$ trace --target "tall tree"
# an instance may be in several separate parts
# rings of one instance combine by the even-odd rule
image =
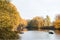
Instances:
[[[60,15],[57,15],[54,22],[54,27],[56,28],[60,28]]]
[[[2,24],[1,26],[3,25],[6,24],[6,27],[8,24],[6,24],[6,23],[11,23],[9,25],[13,27],[13,30],[15,30],[15,28],[17,28],[17,26],[20,24],[20,19],[22,18],[20,16],[19,13],[16,8],[13,4],[5,0],[4,1],[2,0],[0,1],[0,10],[1,12],[0,12],[1,17],[4,16],[7,16],[6,18],[0,18],[4,20],[3,22],[7,21],[6,23]],[[9,17],[8,19],[7,17]],[[7,20],[9,20],[9,22]],[[5,20],[4,19],[5,19]],[[1,23],[1,22],[0,23]]]
[[[44,24],[44,26],[51,26],[51,21],[49,16],[47,14]]]
[[[44,24],[44,22],[42,21],[44,21],[42,17],[39,17],[37,16],[33,18],[30,23],[30,26],[39,28],[43,26]]]
[[[0,0],[0,39],[5,40],[13,39],[17,39],[18,37],[17,32],[16,34],[15,30],[18,26],[20,24],[20,20],[21,18],[19,14],[19,13],[16,8],[13,4],[6,0]]]

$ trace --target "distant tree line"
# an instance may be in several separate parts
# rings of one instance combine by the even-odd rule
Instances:
[[[35,16],[37,17],[35,17],[31,20],[27,20],[28,23],[27,28],[32,29],[45,29],[56,30],[56,29],[60,30],[60,15],[57,15],[54,22],[51,22],[50,17],[48,16],[46,16],[46,18]]]

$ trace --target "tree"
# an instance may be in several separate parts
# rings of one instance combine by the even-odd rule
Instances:
[[[24,26],[22,27],[26,27],[27,25],[27,21],[24,19],[22,19],[20,23],[22,25]]]
[[[1,31],[0,35],[0,39],[10,39],[8,38],[13,39],[15,39],[17,36],[18,38],[17,33],[15,33],[16,28],[17,28],[20,23],[21,18],[18,11],[17,10],[15,6],[11,3],[5,0],[0,0],[0,33]]]
[[[5,1],[0,1],[0,8],[1,12],[3,12],[9,16],[10,20],[10,26],[14,27],[13,28],[12,30],[15,30],[18,26],[20,24],[20,20],[21,18],[19,14],[19,13],[16,8],[12,3]],[[4,13],[0,13],[1,14],[2,14]],[[7,20],[9,20],[8,18]],[[4,16],[5,15],[3,15],[3,16]],[[5,20],[4,21],[5,23]]]
[[[10,20],[9,14],[7,13],[1,12],[0,10],[0,27],[9,27],[11,23]]]
[[[43,26],[44,25],[44,21],[42,17],[39,17],[37,16],[33,18],[30,23],[30,26],[39,28]]]
[[[54,26],[57,30],[58,29],[60,28],[60,15],[57,15],[55,20],[54,22]]]
[[[27,26],[27,21],[25,19],[21,19],[21,21],[17,29],[20,33],[24,28],[28,27]]]
[[[47,14],[45,21],[44,19],[45,23],[44,21],[44,26],[49,26],[47,27],[51,26],[51,23],[50,18]]]

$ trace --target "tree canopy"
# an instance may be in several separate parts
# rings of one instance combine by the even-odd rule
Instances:
[[[33,18],[30,23],[30,26],[39,28],[43,26],[43,21],[44,21],[42,17],[39,17],[37,16]]]
[[[20,23],[21,18],[19,14],[19,13],[16,8],[13,4],[9,2],[4,0],[0,0],[0,39],[5,40],[14,39],[18,39],[19,35],[18,37],[17,31],[16,33],[15,30],[18,26]]]
[[[21,18],[19,14],[19,13],[16,8],[12,3],[5,1],[0,1],[0,27],[8,27],[13,26],[11,27],[15,28],[20,24],[20,20]],[[1,26],[1,24],[2,24],[2,25]]]

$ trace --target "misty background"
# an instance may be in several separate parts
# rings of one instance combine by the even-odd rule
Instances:
[[[20,13],[21,17],[25,19],[31,19],[36,16],[41,16],[45,18],[47,14],[48,15],[49,15],[51,19],[51,21],[55,21],[54,20],[57,14],[60,14],[60,0],[12,0],[12,3],[15,4],[15,5]]]

